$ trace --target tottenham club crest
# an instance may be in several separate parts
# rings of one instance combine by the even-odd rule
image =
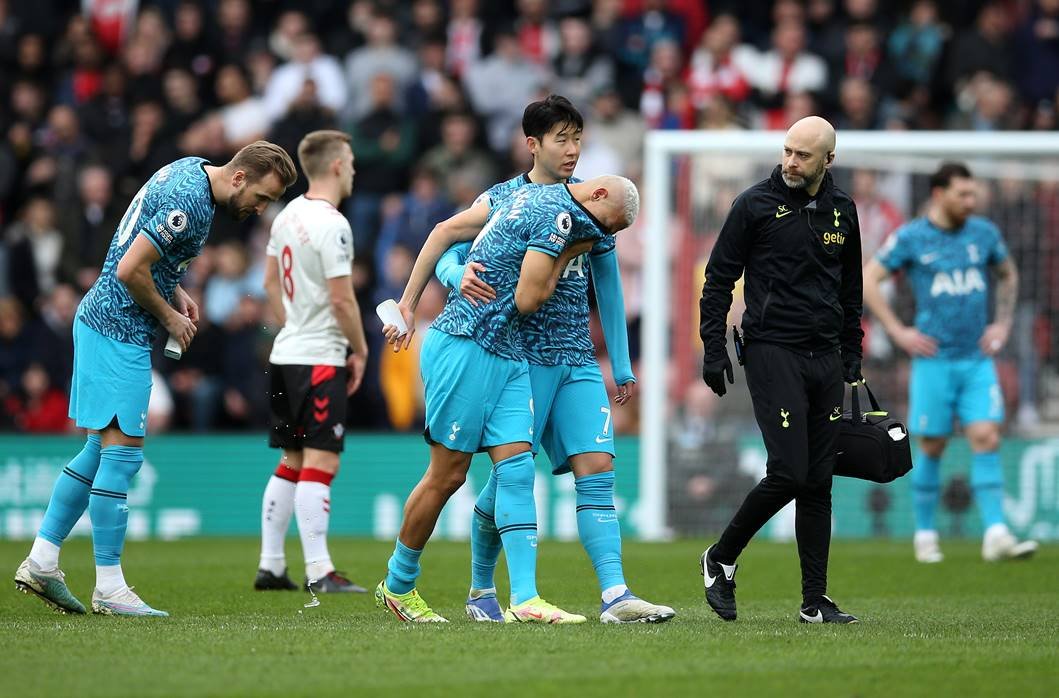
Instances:
[[[570,214],[564,211],[556,217],[556,226],[560,234],[564,237],[568,236],[572,228],[572,218]]]
[[[188,219],[188,215],[184,212],[180,210],[173,210],[168,215],[166,221],[166,227],[174,233],[179,233],[184,231],[187,225]]]

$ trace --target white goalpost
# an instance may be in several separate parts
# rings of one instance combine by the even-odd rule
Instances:
[[[712,202],[695,201],[695,190],[704,186],[711,192],[710,177],[727,184],[717,199],[740,191],[763,178],[780,159],[784,133],[779,131],[652,131],[646,136],[643,181],[646,224],[643,237],[643,311],[641,329],[641,399],[638,532],[643,540],[664,540],[673,534],[668,497],[670,462],[668,442],[673,412],[670,384],[677,369],[687,381],[699,380],[699,365],[676,366],[672,337],[675,321],[682,327],[697,323],[697,306],[689,306],[686,278],[678,298],[674,293],[675,242],[683,234],[692,234],[702,218],[697,212],[708,209],[714,232],[727,211]],[[907,194],[904,215],[910,217],[923,198],[923,184],[917,184],[943,159],[956,159],[968,163],[977,178],[985,180],[1013,177],[1028,187],[1044,187],[1059,181],[1059,133],[1025,132],[838,132],[835,168],[865,168],[894,179],[903,179]],[[681,197],[691,202],[679,217],[675,202]],[[731,401],[731,393],[715,407],[721,415]],[[709,447],[700,452],[704,462],[712,458]],[[701,288],[702,276],[690,282],[696,288]],[[694,318],[673,315],[675,306],[682,315],[694,314]],[[734,172],[726,171],[727,163],[735,163]],[[741,371],[735,389],[742,390]],[[703,240],[695,250],[713,243]],[[689,352],[682,341],[680,351]],[[982,212],[991,214],[987,205]],[[696,263],[705,263],[704,255]]]

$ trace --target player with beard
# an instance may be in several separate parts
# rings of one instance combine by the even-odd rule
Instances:
[[[831,489],[844,381],[860,382],[862,291],[860,232],[856,208],[850,196],[836,187],[828,170],[834,161],[835,131],[827,121],[813,115],[796,122],[785,135],[782,161],[769,178],[749,188],[735,200],[709,259],[700,307],[700,336],[704,344],[703,379],[721,397],[734,377],[725,344],[726,324],[735,282],[745,271],[744,364],[749,392],[768,455],[766,475],[748,495],[717,543],[700,557],[707,602],[723,620],[736,620],[735,583],[736,559],[759,529],[793,499],[796,503],[796,537],[801,565],[803,601],[798,618],[805,623],[854,623],[858,619],[841,611],[825,593],[831,526]]]
[[[239,221],[275,202],[296,179],[296,170],[287,152],[272,143],[259,140],[241,149],[229,163],[218,167],[198,157],[183,158],[160,168],[136,194],[116,231],[99,277],[80,304],[73,329],[74,356],[69,415],[79,427],[88,430],[86,446],[60,473],[32,550],[15,574],[16,587],[34,594],[58,611],[83,614],[87,609],[68,589],[58,565],[60,547],[86,508],[90,514],[97,581],[92,598],[93,613],[125,616],[168,616],[148,605],[126,584],[120,563],[128,520],[127,492],[142,463],[147,410],[151,389],[151,348],[160,325],[185,352],[195,336],[200,310],[178,283],[203,248],[218,204]]]

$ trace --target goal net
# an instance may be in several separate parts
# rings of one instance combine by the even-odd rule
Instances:
[[[720,400],[701,381],[702,346],[698,336],[698,304],[706,261],[735,196],[769,174],[781,157],[783,132],[656,131],[647,135],[645,156],[640,379],[641,383],[639,532],[646,539],[717,532],[726,524],[748,490],[764,475],[765,453],[753,416],[742,370],[736,365],[736,382]],[[1053,360],[1059,350],[1059,334],[1052,327],[1059,302],[1059,158],[1059,133],[885,132],[839,132],[833,172],[837,185],[852,195],[858,208],[865,261],[872,256],[899,225],[920,213],[929,196],[928,177],[944,159],[965,161],[980,183],[979,212],[998,223],[1021,277],[1015,330],[998,363],[1009,423],[1006,434],[1035,434],[1059,423],[1059,377]],[[836,536],[911,535],[912,520],[908,482],[899,481],[883,488],[837,477],[833,504]],[[907,415],[908,358],[891,344],[879,325],[866,314],[864,373],[882,403],[900,416]],[[948,466],[968,459],[966,444],[951,443],[943,468],[941,526],[944,534],[977,534],[979,528],[967,481],[967,469]],[[1007,508],[1015,526],[1044,538],[1059,536],[1059,524],[1041,524],[1037,503],[1013,500],[1012,489],[1031,485],[1011,481],[1010,470],[1019,464],[1004,462],[1009,471]],[[907,289],[898,277],[885,288],[903,321],[911,323],[913,305]],[[770,521],[764,535],[782,539],[793,535],[793,506]],[[737,285],[728,326],[741,324],[741,283]],[[1037,498],[1037,481],[1030,496]]]

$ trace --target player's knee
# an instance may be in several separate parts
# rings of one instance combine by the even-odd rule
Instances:
[[[920,449],[927,457],[934,458],[941,458],[944,452],[947,443],[947,439],[943,437],[922,437],[920,441]]]
[[[569,458],[569,465],[576,478],[605,473],[613,471],[613,457],[607,453],[597,453],[593,452],[574,455]]]
[[[999,447],[1000,438],[998,429],[994,428],[982,428],[969,433],[968,437],[972,451],[979,453],[987,453],[996,451]]]
[[[507,488],[527,488],[532,490],[535,476],[535,470],[532,456],[528,451],[496,463],[495,467],[498,485]]]
[[[314,469],[334,475],[336,474],[339,468],[340,462],[339,454],[334,452],[308,448],[304,450],[301,462],[301,467]]]

